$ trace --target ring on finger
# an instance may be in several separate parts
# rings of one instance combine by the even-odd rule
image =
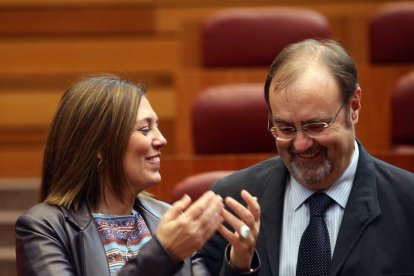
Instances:
[[[239,232],[240,236],[244,239],[246,239],[250,236],[250,232],[251,232],[249,227],[245,224],[240,227]]]

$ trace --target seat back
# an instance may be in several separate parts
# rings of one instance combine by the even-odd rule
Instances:
[[[276,152],[275,140],[267,129],[268,109],[265,102],[263,94],[263,84],[246,84],[223,85],[211,87],[203,91],[197,96],[192,108],[192,125],[194,149],[194,154],[232,154],[251,153]]]
[[[371,63],[414,63],[414,2],[396,2],[392,3],[386,4],[373,14],[369,21],[369,32],[370,54]]]
[[[311,10],[296,8],[274,8],[265,10],[261,9],[233,9],[225,10],[209,18],[203,27],[201,43],[202,47],[203,63],[205,67],[243,67],[262,66],[269,67],[276,55],[287,45],[308,38],[322,39],[331,37],[329,23],[323,15],[315,11]]]
[[[230,170],[224,170],[222,171],[212,171],[200,173],[190,176],[186,178],[180,182],[176,184],[171,193],[171,201],[174,202],[178,200],[186,194],[190,196],[193,202],[199,198],[202,194],[209,190],[211,186],[215,181],[224,177],[234,172]]]
[[[393,92],[392,97],[392,143],[394,147],[398,147],[403,148],[410,146],[414,149],[414,125],[413,121],[414,117],[414,71],[409,73],[402,76],[398,81]]]

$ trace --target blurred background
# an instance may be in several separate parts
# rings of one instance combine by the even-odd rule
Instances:
[[[357,63],[362,91],[362,113],[357,128],[357,136],[372,154],[384,160],[414,172],[414,141],[412,133],[397,146],[393,136],[395,109],[400,111],[398,130],[413,129],[411,109],[394,108],[393,95],[400,80],[414,70],[414,1],[402,2],[379,0],[225,0],[0,0],[0,237],[0,275],[14,275],[14,249],[13,224],[16,218],[23,210],[36,203],[42,160],[42,153],[50,122],[62,93],[73,82],[85,75],[100,73],[114,73],[135,81],[142,81],[148,86],[148,97],[160,120],[160,127],[168,142],[162,157],[162,183],[151,190],[155,197],[172,203],[172,190],[185,178],[202,173],[221,170],[231,171],[243,168],[277,154],[271,135],[266,133],[266,120],[247,122],[248,118],[239,117],[240,126],[232,130],[233,122],[226,122],[227,129],[223,130],[205,122],[199,123],[201,130],[194,130],[192,117],[201,106],[194,106],[197,96],[218,86],[222,90],[236,84],[238,92],[229,97],[236,102],[244,97],[242,93],[246,90],[256,90],[258,97],[262,99],[262,88],[268,68],[277,50],[261,62],[219,64],[209,61],[211,54],[226,48],[225,56],[229,56],[246,46],[259,54],[265,46],[269,49],[283,35],[277,32],[279,27],[293,34],[292,21],[274,26],[275,32],[265,31],[263,41],[254,36],[258,31],[242,32],[250,27],[232,22],[231,33],[240,33],[245,40],[238,42],[235,38],[226,46],[217,46],[224,38],[208,36],[209,29],[214,25],[211,20],[230,11],[243,16],[251,12],[264,20],[273,10],[278,14],[299,14],[304,10],[320,17],[329,30],[327,36],[337,40],[345,47]],[[223,134],[214,138],[213,144],[228,143],[225,150],[209,150],[209,144],[199,151],[195,140],[198,134],[205,137],[210,133]],[[379,23],[379,31],[375,29],[376,15],[390,9],[400,19],[395,30],[385,28],[391,23]],[[410,49],[411,56],[396,58],[381,57],[381,53],[391,52],[388,46],[399,55]],[[204,113],[203,118],[219,113],[218,120],[232,116],[213,109]],[[254,138],[255,133],[266,136],[267,141],[260,141]],[[245,145],[267,144],[271,146],[256,148]],[[264,105],[258,112],[266,118],[266,111]],[[243,116],[252,117],[247,106]],[[387,42],[378,42],[382,34]],[[402,46],[398,46],[394,39],[400,39]],[[208,182],[220,177],[216,173]],[[234,59],[243,60],[243,53]],[[413,81],[406,89],[413,90]],[[413,102],[401,101],[412,107]],[[396,37],[402,31],[403,39]],[[243,90],[239,85],[248,85]],[[250,130],[255,125],[258,131]],[[251,137],[243,144],[245,137]]]

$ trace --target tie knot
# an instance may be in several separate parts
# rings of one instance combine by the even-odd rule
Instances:
[[[333,201],[329,196],[324,193],[317,192],[313,194],[307,199],[309,206],[311,216],[323,216],[329,206]]]

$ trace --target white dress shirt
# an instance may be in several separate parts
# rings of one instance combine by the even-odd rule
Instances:
[[[306,188],[301,185],[291,176],[288,181],[285,193],[284,202],[283,218],[280,251],[279,275],[286,276],[295,276],[299,247],[301,238],[310,220],[310,215],[308,206],[304,203],[308,197],[312,195],[315,191]],[[330,238],[331,254],[333,254],[338,234],[344,211],[352,186],[359,156],[359,149],[355,140],[353,157],[349,166],[334,184],[328,190],[323,191],[328,195],[336,202],[325,212],[325,218]]]

